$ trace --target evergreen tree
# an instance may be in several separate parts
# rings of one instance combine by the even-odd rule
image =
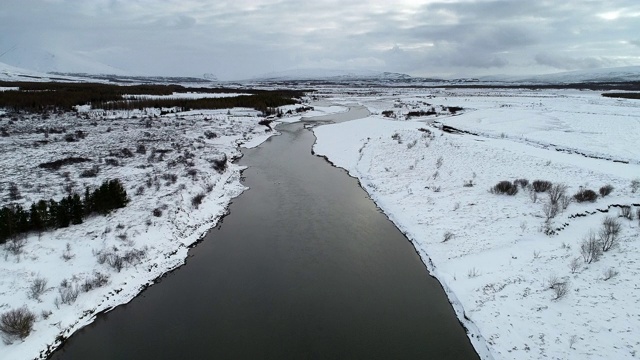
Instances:
[[[84,207],[81,199],[78,194],[74,194],[73,196],[69,196],[70,200],[70,215],[72,224],[80,224],[83,222],[84,214]]]

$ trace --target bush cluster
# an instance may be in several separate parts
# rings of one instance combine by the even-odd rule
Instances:
[[[587,189],[583,189],[579,191],[573,196],[576,201],[580,203],[585,202],[595,202],[597,198],[597,194],[593,190]]]
[[[545,192],[549,190],[552,186],[553,185],[550,181],[542,180],[536,180],[532,182],[532,187],[535,192]]]
[[[506,181],[501,181],[498,183],[492,188],[491,187],[491,192],[495,194],[504,194],[512,196],[518,193],[518,188],[517,184],[504,180]]]

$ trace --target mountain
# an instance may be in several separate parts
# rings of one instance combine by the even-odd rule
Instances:
[[[582,83],[587,82],[631,82],[640,81],[640,66],[628,66],[626,67],[604,68],[572,71],[539,75],[517,76],[503,76],[499,75],[493,76],[485,76],[478,79],[483,82],[506,82],[529,83],[556,84]]]
[[[0,62],[0,81],[9,81],[13,82],[28,81],[30,82],[35,81],[74,81],[83,81],[83,79],[70,76],[61,76],[52,74],[48,74],[36,71],[21,68],[6,64],[7,63]]]
[[[316,80],[321,81],[368,80],[392,80],[396,81],[405,80],[410,80],[411,76],[399,73],[385,72],[366,70],[346,70],[324,69],[293,69],[289,70],[269,73],[255,77],[249,80],[256,81],[303,81],[307,80],[314,81]]]
[[[17,45],[3,51],[0,57],[0,61],[12,66],[28,69],[42,73],[54,72],[59,73],[73,73],[104,74],[129,75],[126,71],[100,62],[82,54],[74,53],[57,52],[40,48],[24,47]]]

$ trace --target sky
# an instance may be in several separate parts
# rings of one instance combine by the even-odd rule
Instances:
[[[107,72],[111,70],[143,75],[200,76],[208,72],[223,80],[245,79],[271,73],[295,69],[325,69],[391,71],[417,76],[436,77],[480,76],[493,74],[524,75],[609,67],[640,65],[640,0],[368,0],[322,0],[308,1],[286,0],[0,0],[0,62],[40,70]]]

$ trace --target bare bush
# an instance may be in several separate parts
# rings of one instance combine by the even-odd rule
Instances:
[[[490,190],[491,193],[498,194],[504,194],[512,196],[518,193],[518,186],[509,181],[501,181],[495,185]]]
[[[99,170],[99,166],[95,165],[92,168],[82,171],[79,176],[82,178],[86,178],[95,177],[98,175],[100,168]]]
[[[620,216],[629,220],[633,220],[634,218],[634,214],[631,207],[632,206],[626,205],[620,207]]]
[[[608,267],[603,273],[603,280],[606,281],[618,275],[619,273],[618,271],[611,267]]]
[[[71,304],[75,302],[80,292],[78,287],[65,279],[61,283],[60,287],[58,289],[59,293],[58,302],[62,304]]]
[[[603,221],[602,226],[599,232],[599,238],[601,249],[605,252],[609,250],[617,244],[620,231],[621,231],[621,224],[615,218],[607,216]]]
[[[226,170],[227,166],[227,157],[225,153],[220,153],[222,154],[218,154],[209,160],[212,165],[213,169],[220,173],[224,172]]]
[[[14,341],[12,340],[19,339],[24,340],[31,332],[36,318],[35,314],[30,311],[25,307],[11,310],[2,314],[0,317],[0,330],[3,334],[5,342],[10,343]]]
[[[603,186],[599,189],[600,196],[604,197],[610,195],[613,190],[614,189],[612,185],[608,184]]]
[[[436,162],[436,168],[439,169],[443,164],[443,157],[441,156],[439,157],[438,158]]]
[[[106,285],[109,281],[109,276],[105,274],[99,272],[95,272],[92,277],[85,279],[84,283],[81,286],[81,290],[84,292],[88,292],[94,289],[99,288]]]
[[[468,278],[474,278],[479,276],[480,274],[480,273],[477,268],[473,267],[474,268],[469,269],[467,274]]]
[[[443,236],[443,241],[441,242],[446,242],[454,238],[455,236],[455,234],[451,232],[447,231],[448,232],[445,232]]]
[[[141,154],[146,154],[147,150],[146,151],[146,146],[143,144],[138,144],[136,149],[136,153]]]
[[[170,173],[166,173],[162,175],[161,178],[166,181],[165,185],[169,185],[177,183],[178,177],[176,174]]]
[[[26,239],[23,237],[16,237],[12,239],[11,239],[5,243],[5,249],[10,253],[16,256],[17,256],[21,254],[23,249],[26,244]]]
[[[581,254],[585,263],[589,264],[595,261],[598,261],[602,253],[599,243],[594,232],[591,230],[583,240],[581,244]]]
[[[575,274],[579,268],[580,266],[580,258],[578,257],[574,257],[569,264],[569,268],[572,274]]]
[[[196,195],[191,199],[192,206],[197,209],[202,202],[206,195],[204,193],[200,193]]]
[[[29,288],[28,297],[35,300],[40,301],[40,296],[46,291],[47,281],[45,278],[41,278],[39,277],[35,279],[34,279],[31,284]]]
[[[630,185],[632,193],[634,193],[638,191],[639,188],[640,190],[640,178],[636,178],[631,181],[631,185]]]
[[[550,181],[542,180],[534,180],[532,183],[532,187],[535,192],[545,192],[549,190],[552,186],[552,184]]]
[[[587,189],[580,189],[573,197],[576,201],[580,203],[585,202],[595,202],[597,198],[597,194],[593,190]]]
[[[16,183],[12,182],[9,185],[8,189],[9,191],[9,198],[11,201],[15,201],[21,199],[22,197],[19,189]]]
[[[474,183],[472,179],[471,179],[467,181],[464,181],[463,186],[464,187],[473,187],[474,185]]]
[[[74,258],[75,256],[71,251],[71,247],[70,243],[67,243],[64,252],[63,250],[62,258],[64,261],[68,261]]]
[[[559,206],[557,203],[553,203],[550,201],[543,205],[543,214],[544,212],[546,222],[548,222],[552,219],[556,217],[559,212]]]
[[[563,184],[559,183],[551,186],[548,190],[548,194],[550,203],[552,204],[559,205],[562,198],[566,196],[567,186]]]
[[[555,286],[552,289],[554,294],[552,300],[556,301],[561,299],[566,296],[569,292],[570,288],[570,283],[567,279],[567,281],[560,282]]]
[[[523,189],[524,189],[528,186],[529,182],[529,180],[527,179],[521,178],[523,179],[518,179],[514,180],[514,184],[517,185],[518,185]]]

